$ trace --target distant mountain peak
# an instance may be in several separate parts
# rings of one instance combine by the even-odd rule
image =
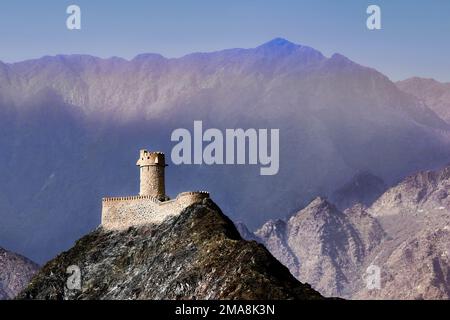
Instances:
[[[331,59],[340,60],[351,61],[350,59],[343,55],[339,53],[334,53],[331,57]]]
[[[412,77],[411,77],[404,80],[398,81],[397,84],[408,83],[414,83],[421,84],[425,83],[430,84],[442,84],[442,83],[433,78]]]
[[[356,65],[358,64],[351,60],[347,57],[339,53],[335,53],[330,57],[329,61],[332,65],[339,66],[349,66]]]
[[[359,203],[368,207],[380,196],[386,191],[387,187],[383,180],[368,171],[359,171],[353,178],[333,192],[331,196],[331,201],[341,210],[347,209]]]
[[[327,199],[327,198],[319,196],[320,197],[315,198],[307,207],[307,208],[311,207],[316,207],[327,208],[334,207],[334,205],[330,203]]]
[[[287,223],[283,220],[279,219],[272,219],[268,221],[260,228],[260,232],[263,232],[261,233],[266,234],[274,232],[285,232],[286,224]]]
[[[269,48],[277,48],[281,47],[290,48],[296,48],[301,47],[301,46],[287,40],[283,38],[279,37],[277,37],[267,42],[260,46],[260,47]]]
[[[238,231],[243,239],[250,241],[254,241],[261,242],[261,240],[252,232],[251,232],[245,224],[245,223],[239,221],[235,223],[235,226]]]
[[[332,203],[327,200],[327,198],[319,196],[312,201],[304,208],[295,214],[290,218],[288,223],[293,223],[293,221],[307,219],[309,218],[323,220],[327,220],[327,217],[338,215],[342,215],[338,208]]]
[[[321,52],[311,47],[293,43],[285,39],[281,38],[276,38],[259,46],[254,49],[258,52],[262,52],[266,54],[280,54],[285,55],[298,54],[303,57],[307,57],[313,61],[320,61],[326,59]]]
[[[166,59],[163,55],[155,53],[145,53],[143,54],[139,54],[133,58],[133,61],[142,61],[146,60],[153,61],[165,60]]]

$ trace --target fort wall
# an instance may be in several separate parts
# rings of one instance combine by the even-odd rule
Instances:
[[[165,201],[161,201],[152,196],[137,196],[104,198],[102,202],[102,227],[108,230],[121,230],[126,229],[132,226],[154,223],[156,224],[160,223],[166,219],[180,214],[182,210],[195,203],[200,202],[209,197],[209,193],[205,192],[185,192],[178,195],[176,199]]]

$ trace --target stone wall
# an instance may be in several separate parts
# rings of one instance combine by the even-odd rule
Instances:
[[[131,226],[153,223],[160,223],[167,218],[180,214],[183,209],[206,198],[210,198],[208,192],[186,192],[178,195],[176,199],[162,202],[155,197],[147,196],[136,196],[112,198],[104,198],[102,202],[102,225],[105,229],[112,230],[118,230],[125,229]]]

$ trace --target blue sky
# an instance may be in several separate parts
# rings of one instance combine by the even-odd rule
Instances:
[[[39,1],[19,0],[2,0],[0,6],[0,61],[13,62],[47,55],[81,53],[103,57],[118,56],[130,59],[140,53],[151,52],[160,53],[168,57],[178,57],[191,52],[211,51],[235,47],[254,47],[276,37],[282,37],[296,43],[312,46],[328,56],[338,52],[361,64],[376,68],[394,80],[402,79],[413,76],[432,77],[441,81],[450,82],[450,1],[446,0],[343,0],[149,0],[43,0]],[[68,31],[65,25],[66,9],[69,4],[78,4],[82,10],[82,31]],[[382,30],[370,31],[366,28],[366,9],[369,4],[378,4],[382,10]]]

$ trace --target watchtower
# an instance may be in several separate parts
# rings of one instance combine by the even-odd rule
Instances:
[[[145,150],[140,150],[140,157],[137,162],[137,164],[140,168],[140,196],[151,196],[156,198],[162,201],[164,201],[166,197],[165,192],[165,168],[166,166],[164,153],[158,152],[152,152]]]

